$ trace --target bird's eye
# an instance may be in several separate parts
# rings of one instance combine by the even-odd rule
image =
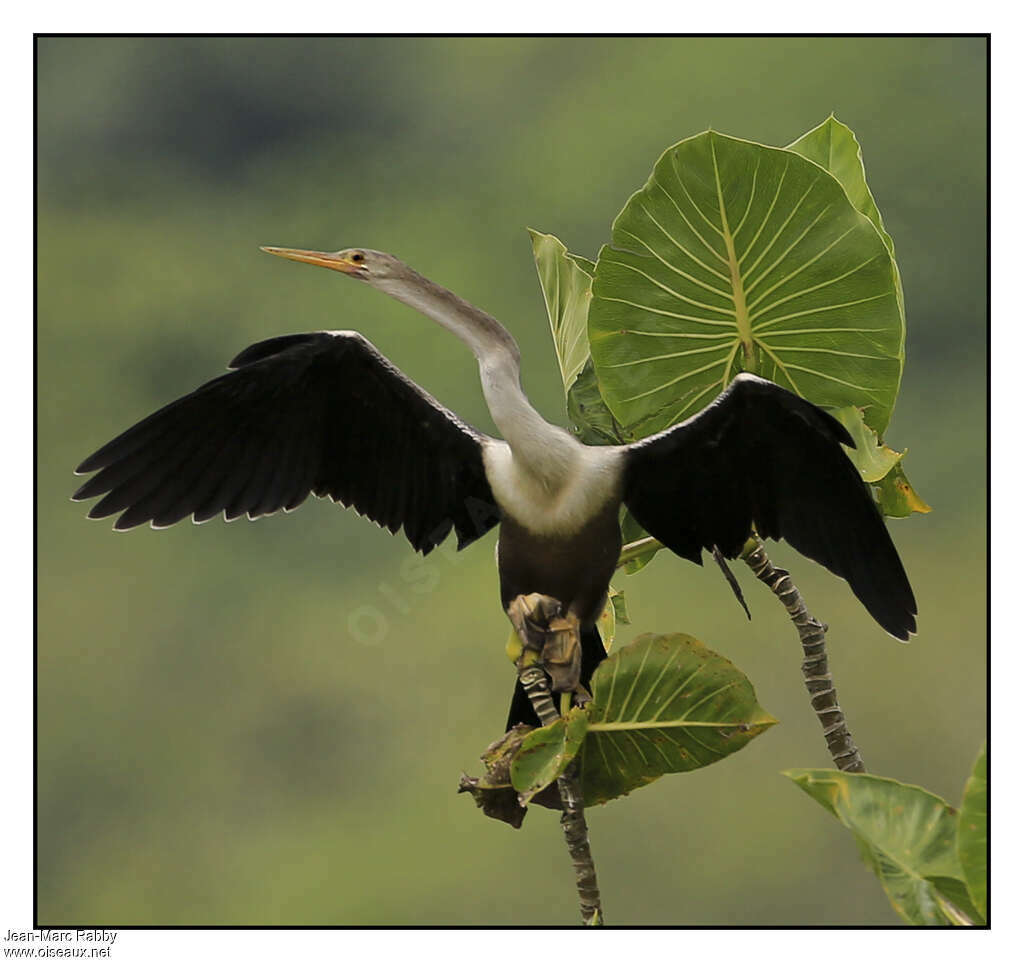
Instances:
[[[360,252],[356,252],[351,255],[350,260],[355,263],[360,263],[365,261],[365,256]]]

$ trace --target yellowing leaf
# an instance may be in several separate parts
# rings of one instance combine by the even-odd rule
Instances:
[[[907,479],[901,463],[897,463],[879,484],[880,506],[884,514],[891,517],[906,517],[915,512],[928,513],[933,510],[916,492]]]

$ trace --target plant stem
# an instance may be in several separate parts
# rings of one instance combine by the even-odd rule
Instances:
[[[604,923],[594,861],[590,848],[584,812],[582,789],[578,774],[577,763],[575,759],[557,779],[557,786],[562,805],[561,825],[574,870],[581,914],[584,925],[600,926]],[[560,718],[553,701],[547,677],[537,665],[529,665],[520,669],[519,677],[542,725],[546,726]]]
[[[802,670],[805,686],[811,697],[811,703],[823,728],[826,742],[834,763],[839,770],[849,772],[865,772],[865,766],[846,724],[845,716],[839,705],[827,659],[825,637],[827,626],[811,616],[801,595],[784,569],[776,568],[767,556],[763,542],[756,536],[751,536],[740,555],[760,581],[765,583],[782,603],[797,629],[804,652]]]
[[[590,849],[587,825],[585,820],[582,788],[578,775],[578,765],[575,759],[556,780],[563,809],[560,821],[574,870],[583,924],[589,926],[603,926],[604,922],[594,860]]]
[[[660,541],[652,536],[648,536],[623,546],[616,567],[618,568],[623,566],[634,559],[643,555],[652,548],[659,549],[665,547]]]

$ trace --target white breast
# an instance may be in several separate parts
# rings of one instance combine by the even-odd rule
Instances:
[[[577,531],[611,500],[621,498],[622,452],[619,448],[576,445],[569,450],[561,479],[557,483],[545,482],[517,460],[506,442],[489,439],[483,450],[483,460],[488,482],[501,509],[528,530],[540,535],[566,534]]]

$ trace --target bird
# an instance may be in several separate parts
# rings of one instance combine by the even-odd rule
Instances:
[[[536,593],[555,600],[579,624],[580,652],[575,670],[551,675],[554,692],[584,689],[606,653],[596,627],[621,550],[620,508],[623,504],[645,530],[678,556],[701,565],[704,551],[737,558],[751,534],[781,540],[846,581],[855,596],[887,634],[906,641],[916,630],[917,603],[898,553],[868,487],[843,447],[854,447],[848,431],[825,410],[772,382],[742,370],[705,409],[676,425],[630,444],[590,446],[541,416],[522,391],[519,345],[502,323],[389,254],[362,247],[333,252],[267,246],[260,249],[278,257],[329,269],[368,285],[425,315],[463,341],[476,357],[484,398],[501,438],[491,437],[470,426],[401,372],[360,333],[346,329],[274,336],[245,348],[228,364],[228,371],[149,415],[82,460],[75,473],[92,475],[72,496],[75,501],[103,496],[87,514],[94,519],[115,515],[118,532],[146,523],[161,529],[189,517],[195,522],[293,511],[312,494],[353,508],[393,534],[402,530],[414,549],[426,555],[454,532],[461,550],[498,525],[497,560],[501,603],[507,613],[515,599]],[[506,727],[540,724],[518,680]]]

